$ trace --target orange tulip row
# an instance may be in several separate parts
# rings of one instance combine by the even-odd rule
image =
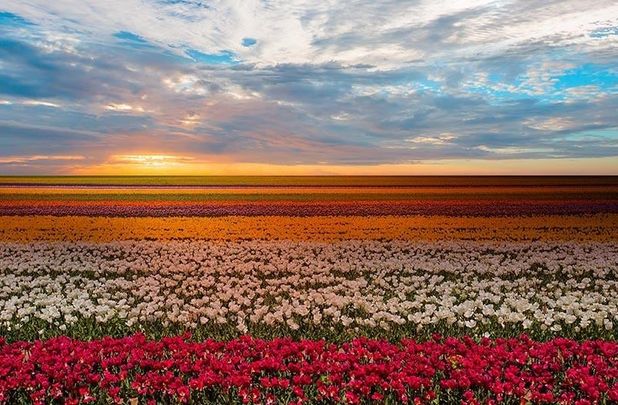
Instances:
[[[618,214],[596,214],[584,216],[476,217],[424,216],[322,216],[304,217],[270,216],[249,217],[243,216],[211,217],[126,217],[98,217],[76,216],[55,217],[51,216],[0,216],[0,241],[29,242],[39,240],[62,241],[99,241],[155,239],[165,240],[182,238],[239,240],[244,239],[307,240],[322,241],[352,239],[454,240],[481,240],[510,241],[546,240],[611,241],[618,240]]]

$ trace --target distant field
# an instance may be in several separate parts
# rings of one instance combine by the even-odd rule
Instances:
[[[439,186],[446,187],[469,186],[541,186],[558,185],[571,186],[618,185],[618,176],[0,176],[0,185],[15,184],[84,185],[179,186],[407,186],[411,187],[424,186]]]
[[[263,188],[263,192],[243,193],[230,193],[218,191],[205,193],[198,190],[193,192],[185,191],[175,193],[163,192],[158,189],[140,188],[136,190],[126,190],[115,192],[111,190],[100,191],[63,189],[56,192],[20,189],[9,190],[0,188],[0,201],[162,201],[188,201],[197,202],[220,201],[374,201],[414,201],[437,200],[576,200],[588,199],[618,200],[618,190],[599,187],[588,190],[561,189],[542,191],[536,188],[514,192],[507,190],[491,190],[481,189],[477,191],[465,189],[458,193],[449,192],[449,189],[414,192],[395,192],[391,189],[384,188],[382,192],[378,193],[356,188],[350,188],[350,192],[328,192],[316,190],[312,192],[274,192],[282,189]]]
[[[374,216],[396,215],[401,216],[425,215],[487,216],[536,215],[584,215],[604,213],[618,213],[618,181],[612,177],[325,177],[20,177],[8,178],[0,186],[0,216],[50,215],[55,216],[117,216],[122,217],[203,216],[345,216],[349,215]]]

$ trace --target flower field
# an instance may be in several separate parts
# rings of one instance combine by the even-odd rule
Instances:
[[[91,178],[77,182],[76,178],[1,178],[0,197],[0,402],[13,403],[418,403],[608,404],[618,402],[618,181],[606,178],[539,178],[536,185],[528,178],[435,179],[441,186],[425,178],[327,178],[243,178],[223,180],[125,178]]]
[[[618,373],[618,343],[592,340],[581,343],[561,338],[538,343],[524,336],[514,339],[479,340],[436,337],[421,343],[406,339],[397,344],[360,338],[338,345],[322,341],[281,339],[261,340],[245,337],[224,342],[209,340],[195,342],[184,336],[151,341],[139,334],[117,339],[107,337],[86,342],[63,337],[43,341],[10,343],[0,346],[1,371],[11,375],[0,387],[0,399],[18,401],[22,399],[37,402],[59,399],[66,403],[103,401],[122,403],[123,398],[137,396],[144,402],[259,403],[301,403],[308,402],[357,404],[362,402],[383,403],[571,403],[584,404],[618,401],[618,388],[615,383]]]

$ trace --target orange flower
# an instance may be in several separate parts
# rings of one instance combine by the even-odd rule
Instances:
[[[189,238],[198,239],[278,239],[323,241],[349,239],[462,240],[556,240],[609,241],[618,240],[618,214],[599,214],[587,216],[484,217],[408,216],[388,216],[366,217],[356,216],[330,217],[326,216],[308,217],[287,217],[275,216],[253,217],[202,217],[134,218],[69,216],[65,217],[36,216],[22,217],[0,217],[0,241],[13,241],[26,242],[38,240],[105,241],[152,238],[157,239]]]

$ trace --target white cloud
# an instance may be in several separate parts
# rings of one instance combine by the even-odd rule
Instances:
[[[123,103],[111,103],[107,105],[106,104],[105,109],[111,111],[124,112],[135,111],[140,112],[144,112],[144,111],[143,107],[139,106],[134,106],[129,104]]]
[[[86,157],[79,155],[31,155],[29,156],[8,156],[0,157],[0,164],[25,164],[33,162],[48,161],[73,161],[84,160]]]
[[[21,103],[22,104],[28,106],[42,106],[55,108],[59,108],[60,106],[59,104],[51,102],[39,100],[26,100]]]
[[[538,119],[531,119],[524,121],[525,125],[531,128],[544,131],[560,131],[569,129],[574,127],[578,124],[574,120],[570,118],[558,117],[554,117],[540,120]]]
[[[351,119],[352,117],[351,115],[345,112],[341,112],[341,113],[331,115],[330,118],[337,121],[346,121]]]
[[[437,136],[417,136],[412,138],[406,139],[407,142],[421,144],[439,145],[443,145],[449,143],[458,137],[451,133],[443,133]]]
[[[554,149],[549,148],[535,147],[519,147],[515,146],[497,147],[492,147],[484,145],[477,146],[477,149],[486,152],[494,153],[500,155],[509,155],[529,153],[541,153],[545,154],[549,153],[554,152]]]
[[[392,68],[423,60],[441,59],[449,60],[495,54],[526,44],[535,43],[553,46],[571,45],[592,49],[608,49],[616,43],[611,38],[595,39],[589,35],[601,22],[605,26],[618,24],[618,4],[610,0],[593,0],[586,3],[574,0],[537,3],[524,0],[510,2],[485,0],[451,1],[428,0],[412,3],[397,1],[375,2],[367,0],[355,2],[292,0],[270,2],[230,0],[209,3],[207,7],[198,2],[176,2],[129,0],[88,1],[70,0],[44,1],[31,0],[6,3],[3,8],[40,24],[55,40],[50,43],[72,43],[74,35],[62,34],[68,30],[75,30],[95,41],[99,41],[120,31],[132,32],[148,41],[181,53],[189,47],[207,53],[216,53],[222,50],[232,50],[244,62],[266,65],[281,63],[323,63],[334,61],[343,64],[370,64],[385,68]],[[248,36],[258,41],[253,47],[243,47],[241,41]]]

